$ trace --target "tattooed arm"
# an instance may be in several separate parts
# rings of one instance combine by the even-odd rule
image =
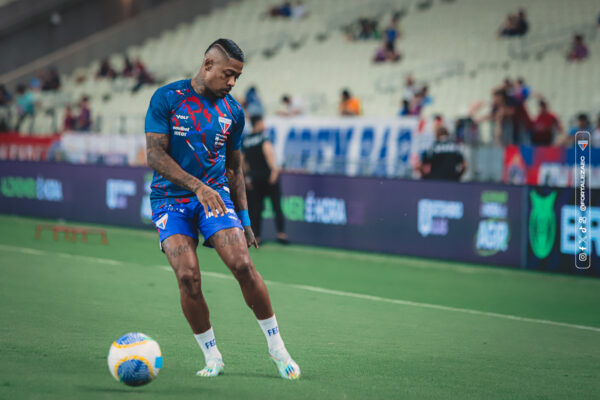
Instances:
[[[230,193],[232,201],[235,205],[236,211],[249,209],[247,201],[242,161],[242,155],[240,150],[230,150],[229,146],[227,149],[226,162],[226,173],[229,183]],[[250,226],[246,226],[244,230],[248,246],[253,246],[258,249],[258,245]]]
[[[207,217],[210,210],[214,210],[222,215],[226,215],[226,208],[224,203],[219,194],[213,189],[201,182],[201,180],[193,176],[182,169],[168,153],[169,143],[169,135],[156,133],[146,133],[147,155],[148,165],[158,173],[174,184],[194,193],[203,206]]]

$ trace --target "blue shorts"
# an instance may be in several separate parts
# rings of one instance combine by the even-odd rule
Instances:
[[[177,234],[182,234],[198,240],[198,230],[204,236],[204,246],[211,247],[208,241],[212,235],[221,230],[235,227],[243,230],[241,222],[236,214],[232,201],[228,197],[222,197],[228,212],[225,216],[206,216],[204,209],[201,203],[197,201],[191,201],[188,203],[166,205],[154,211],[152,215],[152,220],[159,232],[159,239],[162,247],[162,242],[170,236]]]

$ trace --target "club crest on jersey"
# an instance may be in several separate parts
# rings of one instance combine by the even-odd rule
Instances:
[[[588,142],[587,140],[580,140],[579,139],[578,144],[581,149],[581,150],[585,150],[586,146],[587,148]]]
[[[158,228],[163,230],[165,229],[168,218],[168,214],[166,214],[162,216],[155,224],[157,227]]]
[[[229,127],[231,126],[232,120],[228,118],[220,117],[218,118],[222,133],[227,134],[228,132]]]

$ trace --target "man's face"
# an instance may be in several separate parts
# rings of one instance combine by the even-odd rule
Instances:
[[[223,98],[232,90],[243,69],[243,63],[227,56],[217,51],[207,54],[202,70],[204,77],[204,82],[207,89],[217,98]]]

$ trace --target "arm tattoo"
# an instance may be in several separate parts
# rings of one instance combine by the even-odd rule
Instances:
[[[168,153],[169,147],[169,135],[154,133],[146,133],[147,155],[147,161],[149,166],[168,180],[178,186],[195,193],[203,183],[197,178],[184,171]]]
[[[229,183],[231,199],[235,206],[236,210],[247,210],[248,208],[245,185],[244,175],[242,165],[242,156],[240,150],[235,150],[229,151],[228,149],[226,159],[226,173]]]

